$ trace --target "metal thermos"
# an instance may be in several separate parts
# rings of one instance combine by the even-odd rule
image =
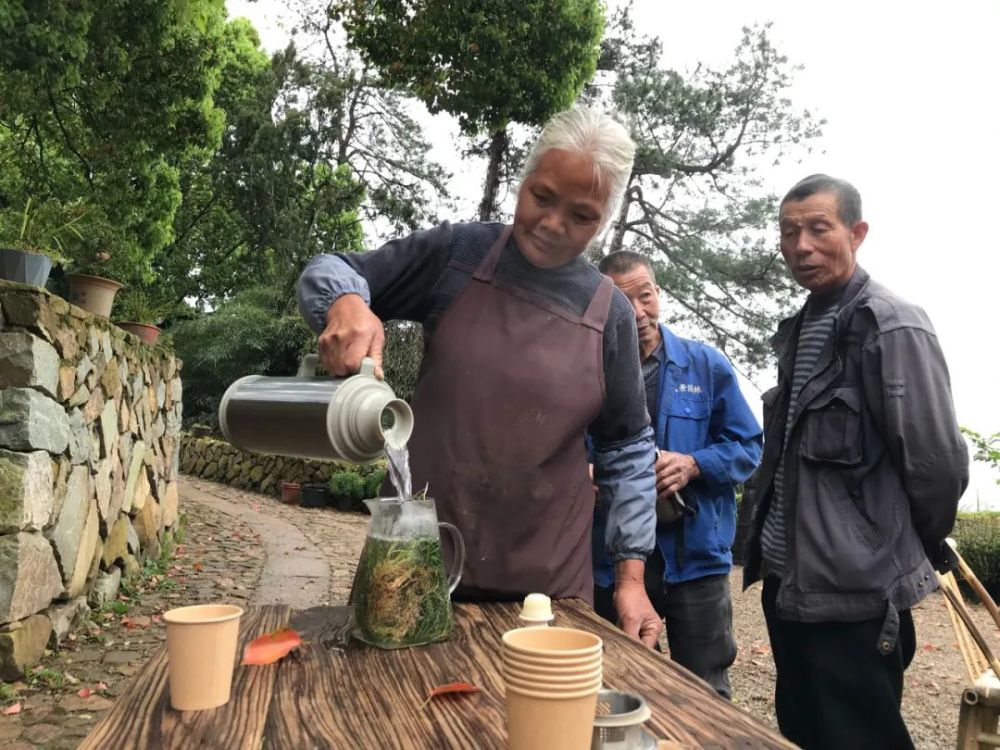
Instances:
[[[371,462],[381,457],[387,443],[394,446],[405,445],[413,429],[413,415],[408,404],[395,396],[391,386],[374,376],[374,362],[369,358],[364,359],[359,374],[340,379],[316,376],[317,355],[306,355],[295,377],[247,376],[236,381],[227,390],[220,404],[219,423],[226,440],[239,449],[256,453],[315,459],[338,460],[359,464]]]

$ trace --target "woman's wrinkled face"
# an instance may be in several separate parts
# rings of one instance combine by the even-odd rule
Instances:
[[[597,185],[592,159],[588,156],[560,149],[551,149],[544,154],[533,171],[524,180],[520,188],[514,218],[514,237],[523,255],[535,266],[549,268],[561,266],[582,254],[603,225],[609,196],[609,187],[605,184]]]

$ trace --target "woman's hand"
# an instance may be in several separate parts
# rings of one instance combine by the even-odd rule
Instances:
[[[655,647],[660,634],[664,628],[663,620],[655,610],[648,597],[644,583],[644,560],[624,560],[616,564],[616,582],[613,598],[615,608],[618,613],[620,627],[625,633],[651,648]]]
[[[327,314],[325,330],[319,335],[318,348],[320,359],[327,371],[334,376],[347,376],[358,372],[363,358],[370,357],[374,360],[376,377],[383,379],[382,361],[385,336],[382,322],[369,308],[360,295],[347,294],[338,298],[330,307]]]

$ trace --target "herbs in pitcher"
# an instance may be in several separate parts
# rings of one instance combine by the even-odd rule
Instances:
[[[435,537],[419,537],[403,539],[391,539],[369,535],[366,540],[360,561],[353,594],[356,625],[362,639],[374,645],[386,648],[419,645],[447,639],[453,630],[453,621],[448,588],[444,575],[440,539]]]

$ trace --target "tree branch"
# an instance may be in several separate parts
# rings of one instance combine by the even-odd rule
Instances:
[[[75,147],[58,111],[58,107],[51,90],[47,84],[45,89],[54,117],[63,136],[65,144],[70,151],[77,157],[83,168],[83,173],[85,178],[89,185],[93,186],[92,173],[92,168],[89,163],[79,152]]]

